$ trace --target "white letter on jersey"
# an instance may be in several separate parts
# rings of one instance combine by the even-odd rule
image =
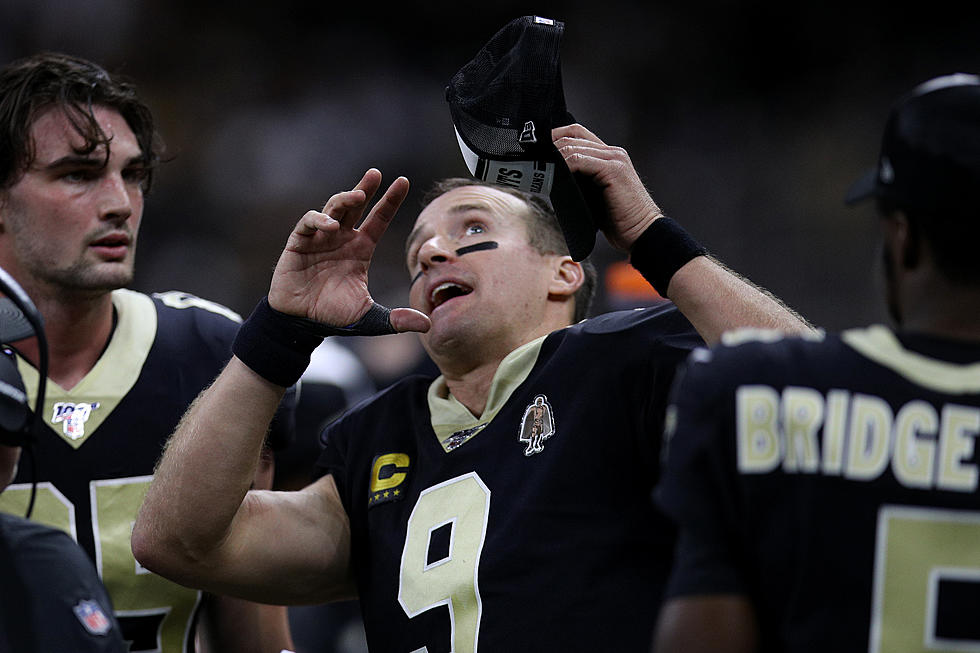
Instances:
[[[907,487],[926,489],[931,488],[934,478],[934,469],[936,450],[936,438],[939,425],[939,418],[934,407],[923,401],[912,401],[902,407],[895,418],[895,440],[892,465],[894,474],[900,483]]]
[[[892,414],[889,405],[882,399],[868,395],[856,395],[853,400],[851,418],[848,431],[848,458],[846,462],[845,477],[854,480],[870,480],[878,477],[888,465],[890,449],[890,438],[892,423]]]
[[[738,387],[736,394],[736,409],[738,468],[743,473],[768,473],[778,466],[781,456],[781,451],[778,420],[779,396],[771,387],[758,385]]]
[[[980,409],[949,404],[944,407],[942,413],[942,429],[940,439],[940,450],[941,460],[939,476],[939,485],[943,490],[976,491],[978,479],[976,465],[961,465],[962,460],[972,457],[976,437],[980,431]]]

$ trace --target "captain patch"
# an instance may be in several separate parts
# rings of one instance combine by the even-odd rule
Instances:
[[[372,464],[368,502],[369,507],[388,502],[403,499],[405,490],[404,484],[409,472],[410,460],[409,455],[402,453],[389,453],[376,456]]]

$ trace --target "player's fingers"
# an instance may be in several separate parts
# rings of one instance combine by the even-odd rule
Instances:
[[[574,122],[573,124],[554,128],[552,130],[552,140],[555,141],[561,138],[574,138],[587,140],[594,143],[605,144],[598,136],[582,125]]]
[[[338,221],[334,219],[329,215],[323,212],[310,210],[306,213],[297,224],[294,231],[297,235],[304,236],[311,236],[318,232],[330,232],[338,230],[340,226]]]
[[[335,194],[327,201],[322,212],[329,214],[340,222],[342,226],[348,229],[353,229],[363,216],[364,210],[376,192],[381,182],[381,172],[374,168],[370,168],[366,172],[352,190]]]
[[[592,144],[575,144],[567,143],[557,148],[571,171],[585,173],[593,176],[600,175],[616,175],[633,168],[628,154],[623,148],[608,145],[596,146]]]
[[[351,191],[343,191],[332,196],[324,206],[322,210],[327,213],[333,199],[345,195],[355,191],[360,191],[364,193],[366,200],[369,200],[381,183],[381,173],[375,167],[367,170],[360,180]]]
[[[366,199],[365,205],[370,202],[381,185],[382,179],[382,173],[376,168],[370,168],[365,173],[354,189],[364,191]]]
[[[381,237],[396,214],[401,205],[407,196],[410,184],[407,178],[401,176],[396,178],[371,210],[359,229],[363,233],[369,237],[373,242],[377,242]]]

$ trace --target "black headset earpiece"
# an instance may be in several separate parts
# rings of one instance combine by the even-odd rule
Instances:
[[[0,352],[0,445],[13,446],[23,446],[30,438],[31,412],[23,381],[17,367],[15,355],[8,348],[3,348]]]
[[[43,426],[43,413],[48,367],[48,349],[41,316],[34,304],[18,283],[4,270],[0,267],[0,290],[5,296],[0,299],[0,356],[0,445],[23,447],[30,454],[35,481],[26,513],[27,518],[32,512],[36,490],[36,461],[31,450],[33,442]],[[17,368],[16,356],[8,346],[12,343],[32,336],[37,338],[39,356],[38,365],[39,379],[34,410],[30,410],[28,399],[23,380]]]
[[[4,345],[6,351],[0,352],[0,443],[10,446],[24,446],[31,443],[37,430],[42,413],[47,373],[47,348],[42,319],[34,304],[18,283],[4,270],[0,267],[0,291],[6,296],[0,299],[0,344]],[[38,337],[39,359],[39,385],[32,420],[23,381],[16,367],[16,357],[5,347],[11,343],[33,336]]]

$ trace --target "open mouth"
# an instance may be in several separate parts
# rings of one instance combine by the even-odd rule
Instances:
[[[453,282],[445,282],[436,286],[430,293],[430,303],[433,309],[450,300],[457,297],[466,295],[472,293],[472,288]]]

